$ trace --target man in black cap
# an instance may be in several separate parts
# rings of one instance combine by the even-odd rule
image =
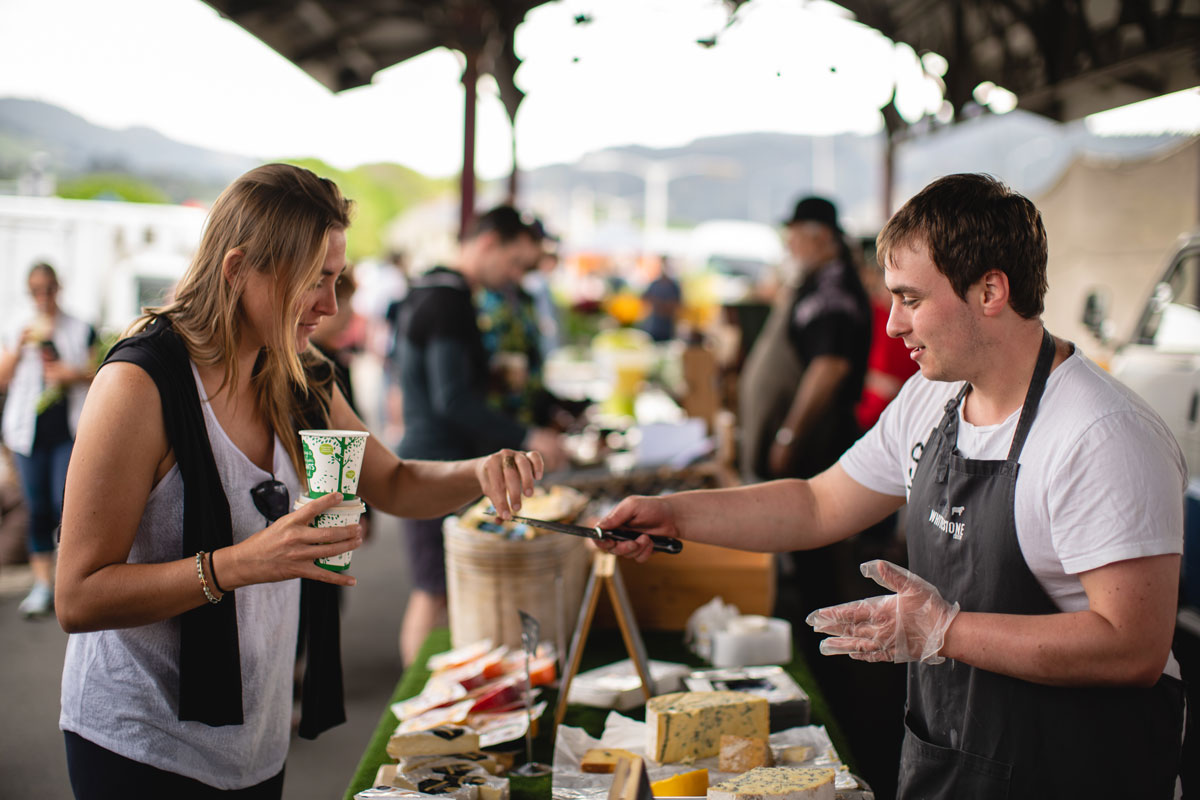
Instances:
[[[810,477],[831,466],[859,435],[853,410],[862,390],[870,341],[870,305],[838,223],[836,207],[823,197],[805,197],[798,202],[785,224],[785,243],[799,272],[799,283],[782,319],[776,317],[774,334],[765,331],[760,353],[752,353],[750,362],[770,360],[757,370],[748,369],[742,383],[742,398],[758,395],[758,413],[746,413],[750,426],[743,425],[744,454],[752,463],[743,464],[744,470],[763,478]],[[752,373],[767,370],[799,377],[796,383],[768,393]],[[779,342],[786,338],[786,355],[776,342],[771,359],[755,358],[772,348],[771,335]]]

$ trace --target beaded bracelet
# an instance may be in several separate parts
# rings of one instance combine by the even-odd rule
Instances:
[[[223,598],[214,596],[209,587],[203,572],[203,558],[206,551],[200,551],[195,555],[197,573],[205,596],[210,603],[215,605]]]
[[[222,596],[227,593],[220,585],[215,568],[215,551],[208,553],[208,559],[209,571],[213,581],[213,585]]]

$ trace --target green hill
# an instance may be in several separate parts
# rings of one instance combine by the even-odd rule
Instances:
[[[306,168],[337,183],[344,194],[355,202],[353,225],[348,241],[348,260],[354,261],[371,256],[384,255],[384,235],[388,224],[400,214],[421,202],[456,190],[456,180],[451,178],[433,179],[400,165],[387,163],[363,165],[347,171],[337,169],[318,159],[293,159],[286,162]]]

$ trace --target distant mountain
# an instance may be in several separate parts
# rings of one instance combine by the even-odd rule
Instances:
[[[669,183],[669,219],[672,225],[688,226],[711,219],[739,219],[776,224],[787,215],[798,196],[815,191],[836,201],[852,233],[873,233],[882,223],[883,136],[846,134],[824,137],[771,133],[750,133],[698,139],[676,148],[610,147],[608,161],[670,161],[688,168]],[[145,127],[115,130],[99,126],[57,106],[30,100],[0,97],[0,180],[11,179],[28,169],[31,156],[38,151],[48,154],[47,168],[64,178],[105,171],[130,173],[148,180],[176,202],[191,198],[211,201],[230,180],[262,161],[179,143]],[[1045,191],[1077,156],[1089,154],[1124,160],[1148,157],[1187,138],[1174,136],[1101,137],[1091,134],[1082,121],[1062,124],[1020,110],[1002,116],[986,115],[947,127],[912,134],[895,147],[895,197],[908,198],[934,177],[952,172],[975,171],[992,173],[1033,198]],[[522,199],[563,229],[577,214],[582,198],[604,217],[609,213],[628,213],[635,221],[644,217],[644,181],[635,174],[591,169],[604,160],[591,153],[574,164],[557,164],[527,171],[521,175]],[[345,188],[400,193],[402,207],[445,188],[397,164],[360,167],[370,182]],[[394,203],[378,203],[379,209],[394,210]]]
[[[713,219],[743,219],[775,225],[787,216],[796,199],[807,193],[825,194],[836,202],[852,233],[873,233],[884,222],[882,195],[884,136],[844,134],[828,137],[767,133],[748,133],[700,139],[680,148],[652,149],[636,146],[610,148],[616,158],[592,159],[599,164],[640,159],[671,160],[692,156],[726,160],[736,166],[733,176],[683,175],[669,182],[669,215],[672,225],[686,226]],[[1002,116],[986,115],[944,128],[914,134],[896,144],[895,198],[906,199],[939,175],[966,171],[991,173],[1033,198],[1046,191],[1078,155],[1096,155],[1122,160],[1146,158],[1189,138],[1176,136],[1101,137],[1090,133],[1082,121],[1060,124],[1031,113],[1016,111]],[[587,157],[578,164],[546,166],[523,174],[522,190],[540,211],[557,220],[568,220],[581,195],[602,210],[616,200],[640,220],[644,214],[644,182],[633,173],[586,171]]]
[[[0,178],[13,178],[28,169],[31,156],[38,151],[48,155],[47,168],[62,176],[75,176],[97,172],[118,172],[134,174],[152,180],[175,201],[191,197],[212,198],[233,178],[262,161],[214,151],[174,141],[149,128],[139,127],[117,130],[96,125],[58,106],[28,99],[0,98]]]

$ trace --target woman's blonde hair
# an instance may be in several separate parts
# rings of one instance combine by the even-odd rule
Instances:
[[[258,405],[285,446],[299,474],[304,474],[301,447],[295,432],[303,407],[312,407],[310,393],[323,387],[310,386],[304,363],[316,357],[307,351],[303,360],[294,348],[303,295],[319,280],[331,231],[349,227],[352,204],[333,182],[297,166],[270,163],[247,172],[225,189],[212,207],[198,249],[168,304],[147,309],[127,333],[140,331],[156,316],[167,316],[196,364],[208,366],[220,364],[225,368],[221,387],[238,385],[236,349],[245,322],[238,308],[251,269],[272,276],[275,286],[274,321],[267,346],[259,353],[251,380]],[[225,255],[235,249],[242,253],[241,268],[227,281],[223,270]],[[328,386],[319,404],[328,418]]]

